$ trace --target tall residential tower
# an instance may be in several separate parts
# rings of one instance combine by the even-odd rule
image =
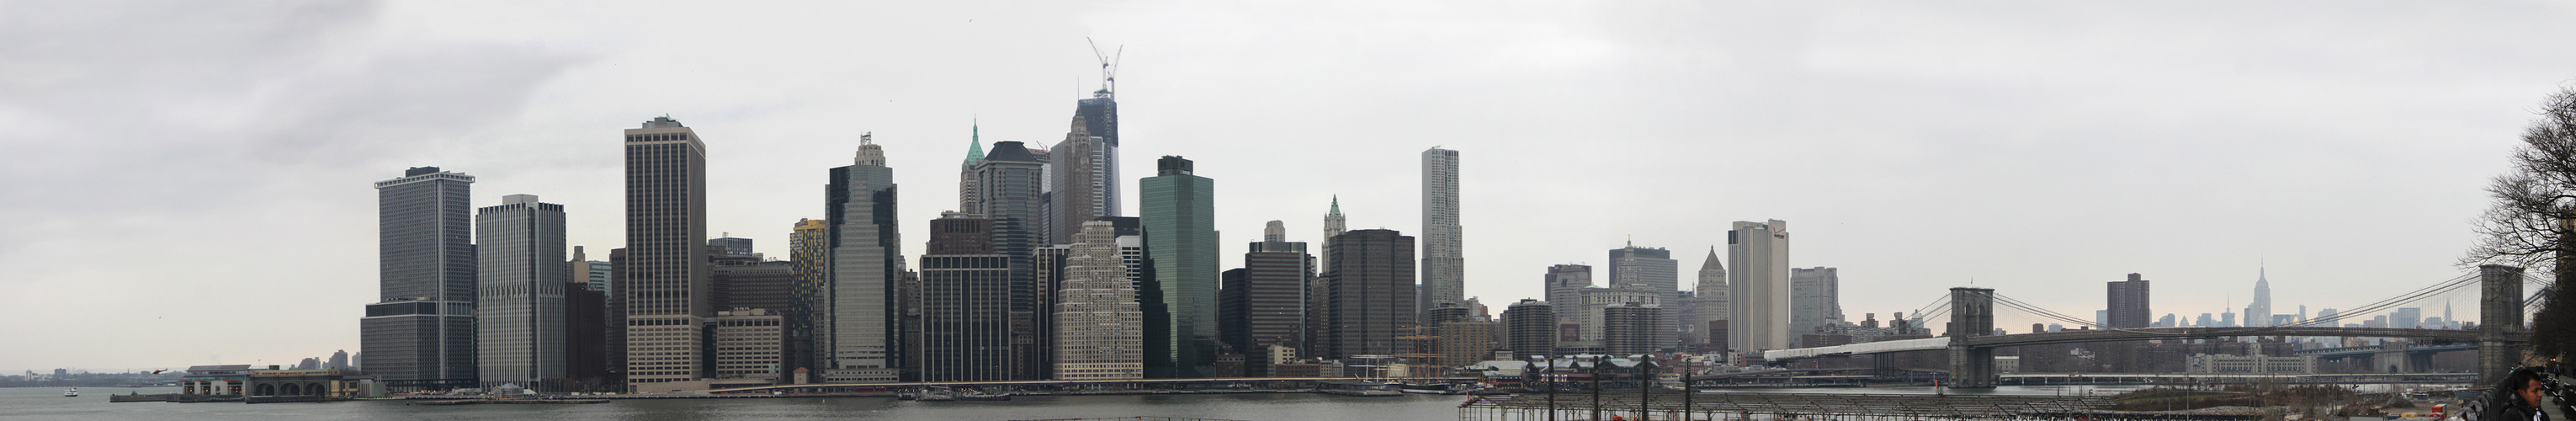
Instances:
[[[1422,247],[1421,282],[1425,296],[1420,301],[1421,309],[1437,308],[1443,305],[1466,305],[1463,289],[1463,251],[1459,203],[1459,160],[1458,151],[1435,147],[1422,152]]]

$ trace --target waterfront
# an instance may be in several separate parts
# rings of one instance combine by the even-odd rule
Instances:
[[[478,405],[444,406],[409,405],[401,401],[257,404],[225,403],[109,403],[108,394],[176,392],[175,388],[84,388],[82,397],[61,398],[59,388],[0,388],[0,420],[142,420],[175,419],[240,420],[380,419],[482,420],[543,418],[553,421],[602,420],[701,420],[838,418],[873,419],[1012,420],[1143,416],[1189,417],[1264,421],[1453,420],[1466,396],[1415,395],[1364,398],[1298,393],[1274,394],[1059,396],[1023,396],[1007,402],[916,402],[877,397],[847,397],[623,400],[601,405]],[[2005,386],[1978,394],[2017,395],[2106,395],[2135,390],[2136,386]],[[1887,387],[1883,388],[1812,388],[1736,390],[1732,393],[1814,393],[1933,394],[1929,387]],[[1565,394],[1569,404],[1585,395]]]

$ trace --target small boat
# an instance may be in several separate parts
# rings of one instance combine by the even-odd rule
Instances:
[[[943,388],[924,390],[917,398],[918,401],[954,401],[958,399],[956,395],[953,391]]]
[[[79,394],[77,387],[65,390],[61,396],[68,397],[77,397]]]
[[[903,392],[896,395],[898,400],[915,400],[920,396],[916,393],[912,392]]]
[[[957,400],[974,401],[1007,401],[1011,399],[1012,395],[1005,393],[991,393],[979,391],[970,391],[959,394]]]

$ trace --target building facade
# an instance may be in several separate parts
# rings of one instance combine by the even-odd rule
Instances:
[[[361,351],[367,369],[395,391],[473,387],[478,373],[475,344],[476,252],[472,236],[470,190],[474,177],[430,167],[407,168],[403,177],[374,183],[379,193],[380,261],[379,302],[366,306],[366,315],[361,321]]]
[[[1358,355],[1384,355],[1405,352],[1397,338],[1398,330],[1416,324],[1414,266],[1414,238],[1393,230],[1366,229],[1349,231],[1333,238],[1330,275],[1318,278],[1321,294],[1310,303],[1322,321],[1313,325],[1310,356],[1328,359],[1346,358]]]
[[[1121,184],[1112,167],[1115,154],[1108,137],[1094,135],[1090,130],[1088,116],[1079,108],[1066,137],[1051,148],[1049,155],[1049,188],[1050,238],[1054,244],[1070,244],[1087,223],[1104,216],[1118,216],[1119,207],[1117,191]]]
[[[1789,239],[1787,223],[1779,220],[1770,220],[1766,223],[1738,221],[1728,233],[1728,261],[1735,263],[1728,272],[1730,305],[1728,343],[1734,349],[1742,352],[1792,348],[1792,286],[1790,282]]]
[[[706,377],[707,357],[704,325],[713,314],[711,293],[712,269],[707,255],[705,145],[693,129],[667,117],[658,117],[624,133],[625,156],[626,242],[624,261],[618,263],[620,304],[624,312],[625,373],[632,392],[667,390],[678,386],[659,383],[689,382]]]
[[[935,382],[1016,380],[1012,375],[1013,341],[1011,304],[1014,296],[1008,255],[997,252],[994,221],[952,211],[931,223],[931,238],[920,265],[922,314],[919,322],[923,347],[920,362],[921,380]]]
[[[567,305],[568,287],[575,286],[565,277],[565,213],[562,205],[540,202],[536,195],[516,194],[504,196],[502,205],[480,208],[477,213],[477,348],[480,384],[485,388],[512,383],[531,390],[563,391],[569,386]]]
[[[1604,307],[1602,311],[1603,341],[1604,351],[1611,355],[1636,355],[1656,352],[1666,343],[1672,332],[1665,328],[1669,323],[1665,317],[1665,310],[1660,305],[1629,302],[1620,305]]]
[[[974,168],[979,207],[963,210],[991,221],[994,252],[1007,258],[1010,285],[1006,291],[1007,323],[1004,327],[1010,337],[1008,374],[1012,379],[1033,380],[1041,378],[1049,372],[1043,365],[1041,318],[1049,309],[1041,308],[1043,289],[1036,276],[1034,249],[1049,244],[1045,227],[1045,163],[1020,141],[998,141]]]
[[[1514,359],[1521,360],[1552,355],[1556,345],[1556,318],[1553,306],[1546,302],[1532,299],[1524,299],[1506,308],[1503,314],[1504,331],[1508,334],[1504,340],[1505,346],[1513,351]]]
[[[1464,305],[1463,283],[1464,275],[1462,228],[1460,224],[1459,171],[1460,164],[1458,151],[1434,147],[1422,152],[1422,234],[1421,279],[1424,295],[1417,304],[1422,309],[1438,308],[1441,304]]]
[[[1158,175],[1140,180],[1140,215],[1144,228],[1146,254],[1170,318],[1167,334],[1170,364],[1166,366],[1147,366],[1148,376],[1154,378],[1195,378],[1212,376],[1217,345],[1216,291],[1219,277],[1214,208],[1213,180],[1195,175],[1193,162],[1178,156],[1166,156],[1157,161]]]
[[[1054,335],[1053,380],[1144,379],[1144,315],[1136,299],[1136,285],[1130,278],[1113,222],[1095,220],[1086,223],[1077,236],[1063,266],[1066,275],[1052,314],[1057,330]]]
[[[801,219],[791,227],[789,260],[795,301],[790,312],[800,316],[786,319],[790,353],[782,357],[784,367],[791,373],[798,369],[807,369],[812,381],[820,381],[827,370],[823,364],[831,361],[829,354],[833,351],[822,326],[829,326],[832,315],[825,311],[829,308],[830,274],[828,262],[830,225],[826,220]]]
[[[1830,326],[1837,326],[1847,321],[1839,305],[1839,289],[1838,268],[1826,267],[1810,268],[1795,268],[1791,270],[1792,303],[1793,308],[1790,326],[1792,335],[1803,335],[1815,333]]]
[[[785,317],[765,309],[751,308],[737,308],[730,310],[717,312],[712,331],[714,339],[714,379],[757,379],[777,383],[783,380],[783,358],[785,354]]]
[[[1221,335],[1227,345],[1238,352],[1248,353],[1266,346],[1282,346],[1302,349],[1305,333],[1305,291],[1313,276],[1313,258],[1306,253],[1306,243],[1285,241],[1282,221],[1270,221],[1263,241],[1252,243],[1244,257],[1245,267],[1229,271],[1220,290]]]
[[[822,228],[818,246],[822,280],[815,305],[821,314],[811,318],[816,346],[815,358],[826,383],[868,383],[901,381],[902,340],[896,283],[905,267],[901,253],[896,183],[881,146],[873,143],[872,134],[863,134],[851,165],[830,169],[825,199],[828,228]]]
[[[2152,312],[2150,306],[2151,291],[2149,281],[2143,279],[2139,273],[2127,274],[2127,281],[2113,281],[2107,283],[2108,328],[2146,328],[2151,322]]]

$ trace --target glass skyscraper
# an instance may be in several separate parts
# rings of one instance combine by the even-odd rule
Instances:
[[[480,383],[486,387],[510,384],[539,391],[563,391],[569,374],[567,357],[566,290],[572,286],[567,278],[565,215],[562,205],[539,202],[535,195],[520,194],[504,196],[502,205],[480,208],[476,216],[478,248],[477,344]]]
[[[402,177],[374,183],[379,193],[380,229],[380,302],[368,305],[361,323],[361,350],[367,369],[393,391],[473,386],[476,376],[474,327],[476,274],[475,246],[472,242],[470,190],[474,177],[433,167],[409,168]]]
[[[903,267],[898,226],[896,187],[881,146],[874,144],[871,135],[863,135],[853,165],[832,168],[825,211],[830,222],[824,242],[827,276],[820,295],[822,316],[815,326],[818,347],[824,348],[821,362],[827,383],[890,382],[899,380],[899,330],[895,287]]]
[[[1178,156],[1163,156],[1157,163],[1158,175],[1140,180],[1140,217],[1143,225],[1147,258],[1170,318],[1166,335],[1168,365],[1152,365],[1160,359],[1148,356],[1147,376],[1153,378],[1196,378],[1213,376],[1217,333],[1218,246],[1214,224],[1213,180],[1194,175],[1193,162]]]

